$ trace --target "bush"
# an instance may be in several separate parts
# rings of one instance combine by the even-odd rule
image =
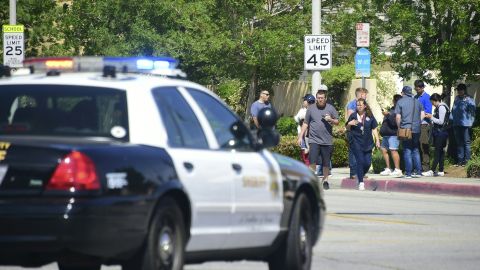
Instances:
[[[384,170],[386,168],[386,164],[382,154],[381,150],[377,149],[378,150],[374,150],[374,152],[372,156],[372,164],[374,173],[377,174]],[[398,151],[400,159],[400,168],[403,172],[405,170],[403,152],[403,151],[400,145],[400,149]],[[390,164],[390,169],[394,168],[394,163],[390,153],[389,152]],[[433,154],[431,154],[431,158],[433,162]]]
[[[473,128],[472,129],[472,139],[471,137],[472,141],[473,141],[479,138],[480,138],[480,127],[475,127]]]
[[[292,158],[301,161],[300,152],[301,150],[297,143],[297,136],[281,136],[280,143],[271,150],[272,151]],[[332,167],[344,167],[348,165],[348,146],[347,142],[343,139],[334,139],[334,148],[332,158]]]
[[[297,134],[297,127],[298,125],[293,118],[294,117],[280,117],[277,122],[276,128],[281,135],[284,136],[288,136],[292,135],[296,136]]]
[[[480,177],[480,157],[476,156],[469,160],[466,165],[467,177],[477,178]]]
[[[271,149],[272,152],[275,152],[292,158],[301,161],[300,152],[301,150],[297,143],[297,136],[294,136],[291,135],[287,136],[281,136],[280,141],[278,145]]]
[[[332,158],[332,166],[335,167],[343,167],[348,166],[348,144],[346,140],[341,138],[334,138],[334,144]]]
[[[473,141],[471,145],[471,152],[472,156],[480,157],[480,137],[478,137],[474,140]]]

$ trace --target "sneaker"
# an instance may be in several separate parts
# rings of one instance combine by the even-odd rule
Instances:
[[[461,166],[459,165],[461,164],[455,164],[452,166],[457,167]]]
[[[328,176],[331,177],[333,176],[330,172]]]
[[[380,172],[380,175],[384,176],[391,175],[392,171],[388,168],[385,168],[384,171]]]
[[[328,181],[324,181],[323,184],[323,186],[324,190],[328,190],[330,188],[329,185]]]
[[[437,172],[433,175],[436,176],[443,176],[446,174],[443,172]]]
[[[412,179],[412,176],[411,175],[408,175],[404,176],[404,179]]]
[[[403,174],[401,170],[399,169],[395,169],[390,175],[390,176],[394,176],[399,177],[403,176]]]
[[[432,170],[428,170],[430,171],[424,172],[421,174],[424,176],[429,176],[427,177],[432,176],[434,175],[434,174]]]
[[[366,189],[365,188],[364,182],[360,182],[358,186],[358,190],[362,191]]]
[[[420,178],[421,177],[421,173],[416,174],[418,173],[412,173],[411,177],[412,176],[414,178]]]

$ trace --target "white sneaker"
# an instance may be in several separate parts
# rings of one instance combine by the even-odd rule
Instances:
[[[392,171],[388,168],[385,168],[384,171],[380,172],[380,175],[384,176],[391,175]]]
[[[412,178],[420,178],[422,175],[421,174],[413,173],[412,174]]]
[[[401,170],[400,169],[396,169],[389,175],[392,176],[401,177],[403,174]]]
[[[432,170],[428,170],[430,171],[424,172],[421,174],[424,176],[433,176],[434,174]]]
[[[433,175],[436,176],[443,176],[446,174],[443,172],[437,172]]]
[[[360,182],[358,186],[358,190],[362,191],[366,189],[365,188],[364,182]]]

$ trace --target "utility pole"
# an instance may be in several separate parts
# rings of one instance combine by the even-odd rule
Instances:
[[[10,0],[9,19],[9,24],[12,25],[16,25],[16,0]]]
[[[312,0],[312,35],[317,35],[321,34],[321,0]],[[312,94],[315,95],[315,94],[320,87],[321,83],[321,76],[320,71],[313,71],[312,78]]]

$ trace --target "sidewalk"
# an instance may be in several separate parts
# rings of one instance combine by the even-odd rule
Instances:
[[[445,176],[441,177],[424,177],[408,179],[394,177],[392,176],[382,176],[378,174],[368,174],[368,178],[364,179],[366,190],[390,192],[404,192],[430,194],[441,194],[459,196],[477,197],[480,198],[480,178],[457,178]],[[349,179],[349,168],[333,168],[333,175],[329,178],[330,188],[357,189],[358,184],[356,179]]]

